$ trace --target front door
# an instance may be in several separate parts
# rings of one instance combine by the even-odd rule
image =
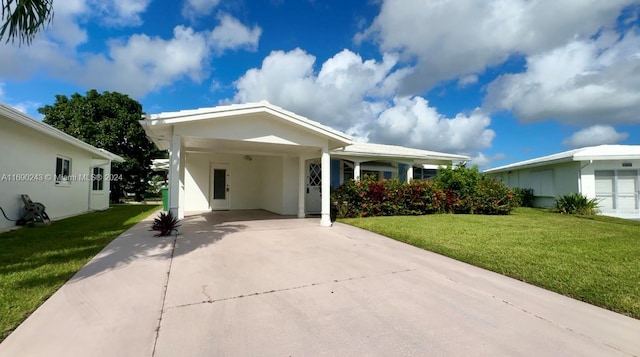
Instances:
[[[321,182],[322,175],[321,164],[317,161],[313,161],[308,164],[307,173],[307,181],[306,194],[305,201],[306,213],[311,214],[320,214],[321,212],[322,195],[321,188],[322,180]]]
[[[227,165],[215,164],[212,168],[212,184],[210,204],[212,210],[229,210],[230,206],[229,195],[229,170]]]

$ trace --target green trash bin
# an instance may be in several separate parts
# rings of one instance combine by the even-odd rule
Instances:
[[[162,188],[161,189],[162,197],[163,209],[164,211],[168,211],[169,210],[168,203],[168,187],[164,187]]]

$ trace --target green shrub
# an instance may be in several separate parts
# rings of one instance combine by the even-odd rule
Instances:
[[[375,216],[418,215],[437,213],[490,214],[509,214],[517,205],[517,198],[509,188],[489,177],[481,174],[475,167],[470,169],[463,166],[455,169],[447,168],[438,173],[433,181],[414,180],[410,183],[399,182],[398,180],[386,180],[378,181],[371,177],[364,176],[360,181],[350,180],[333,191],[332,194],[331,219]]]
[[[177,236],[178,232],[177,228],[180,226],[178,218],[174,216],[171,212],[160,212],[160,216],[155,218],[150,230],[159,232],[153,236],[157,237],[164,236],[168,236],[175,232]]]
[[[516,195],[507,187],[501,182],[499,182],[487,176],[482,176],[475,188],[475,192],[470,196],[471,198],[470,213],[492,215],[501,215],[508,214],[518,206],[518,200]]]
[[[598,213],[598,206],[599,200],[595,198],[590,199],[579,193],[568,193],[555,200],[555,208],[556,212],[566,214],[593,215]]]
[[[518,202],[518,205],[522,207],[533,207],[534,199],[534,193],[533,189],[529,188],[514,188],[512,190]]]

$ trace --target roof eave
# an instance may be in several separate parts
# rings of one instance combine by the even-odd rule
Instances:
[[[0,113],[4,117],[31,128],[45,134],[63,141],[71,145],[75,146],[105,159],[123,162],[123,158],[106,150],[95,147],[78,139],[55,128],[44,123],[40,122],[17,110],[1,103],[0,104]]]
[[[507,165],[490,169],[484,171],[484,173],[497,173],[510,171],[524,169],[533,168],[551,165],[560,163],[564,163],[576,161],[582,161],[580,160],[575,160],[572,156],[563,158],[551,160],[532,163],[520,164],[515,164]]]

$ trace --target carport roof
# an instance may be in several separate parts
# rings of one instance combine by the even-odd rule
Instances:
[[[175,124],[202,120],[206,120],[253,114],[266,113],[324,136],[343,144],[348,145],[352,143],[352,138],[346,134],[322,124],[274,105],[266,101],[254,102],[256,103],[235,104],[189,110],[182,110],[175,112],[168,112],[144,115],[140,122],[147,133],[155,134],[159,135],[148,135],[160,149],[166,149],[168,146],[167,138],[155,132],[160,132],[162,127],[167,127]]]
[[[601,145],[595,146],[580,148],[541,157],[518,162],[486,170],[483,172],[490,173],[494,173],[517,169],[540,166],[558,163],[576,161],[605,160],[636,160],[640,159],[640,145]]]
[[[368,157],[391,158],[399,159],[422,160],[462,161],[467,161],[471,159],[467,156],[445,153],[411,148],[399,146],[357,142],[354,142],[353,144],[339,149],[331,150],[332,155],[348,157]]]

